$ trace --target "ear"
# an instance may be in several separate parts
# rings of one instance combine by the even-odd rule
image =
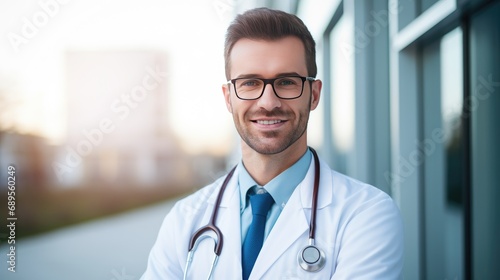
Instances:
[[[222,90],[224,97],[227,109],[231,114],[232,112],[231,97],[230,85],[228,84],[223,84],[222,86]]]
[[[310,109],[311,111],[315,109],[318,106],[320,98],[322,86],[322,81],[318,79],[313,82],[312,83],[311,90],[312,88],[311,99],[311,105]]]

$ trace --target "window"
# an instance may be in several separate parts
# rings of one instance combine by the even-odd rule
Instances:
[[[438,41],[425,46],[422,51],[422,101],[423,137],[418,145],[421,156],[425,158],[423,172],[423,192],[425,255],[425,279],[463,279],[464,233],[463,219],[464,215],[462,197],[464,189],[464,147],[462,123],[463,89],[463,65],[462,34],[461,28],[457,28],[444,36]]]
[[[500,56],[500,2],[497,1],[480,12],[472,16],[470,24],[470,35],[469,39],[470,45],[470,96],[465,103],[466,113],[470,115],[471,151],[471,203],[472,259],[472,279],[494,279],[500,275],[500,267],[498,263],[500,256],[500,242],[499,238],[500,226],[500,189],[499,185],[500,177],[499,163],[500,159]]]
[[[331,84],[331,97],[330,101],[331,113],[331,122],[333,138],[334,155],[333,162],[333,168],[338,171],[349,175],[348,162],[354,143],[354,125],[355,121],[354,102],[354,57],[355,53],[353,39],[353,29],[351,24],[345,15],[339,19],[330,34],[331,72],[329,77]]]

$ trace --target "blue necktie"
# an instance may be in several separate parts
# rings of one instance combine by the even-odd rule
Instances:
[[[247,234],[243,243],[242,252],[243,279],[247,280],[254,265],[263,243],[266,220],[268,212],[274,202],[272,196],[268,193],[264,193],[262,194],[257,194],[250,196],[250,201],[252,208],[252,216],[253,214],[252,222],[248,230]]]

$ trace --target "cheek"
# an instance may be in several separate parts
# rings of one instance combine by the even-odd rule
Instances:
[[[306,100],[305,100],[293,107],[295,108],[293,109],[296,114],[299,115],[303,116],[309,114],[310,111],[312,106],[311,101],[310,99]]]
[[[236,100],[231,100],[230,105],[232,114],[238,117],[238,118],[242,118],[247,112],[251,110],[251,104],[247,104],[249,103],[238,99],[234,99]]]

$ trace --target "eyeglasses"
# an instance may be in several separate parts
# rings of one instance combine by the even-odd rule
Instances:
[[[232,79],[227,83],[233,83],[236,95],[239,99],[246,100],[255,100],[259,98],[263,95],[266,84],[271,84],[274,92],[276,96],[282,99],[295,99],[300,97],[303,93],[304,83],[306,80],[312,82],[316,80],[314,77],[291,76],[284,76],[272,79],[252,78],[240,78]]]

